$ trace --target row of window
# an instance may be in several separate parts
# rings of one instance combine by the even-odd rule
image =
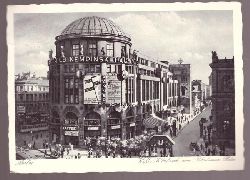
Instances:
[[[125,95],[126,97],[126,103],[131,103],[135,102],[135,91],[134,93],[135,88],[135,84],[134,84],[135,82],[133,77],[131,78],[126,79],[126,87],[127,87]]]
[[[142,80],[142,85],[141,89],[142,93],[142,101],[152,100],[155,99],[159,99],[160,92],[159,89],[159,82],[156,81]]]
[[[16,97],[16,101],[47,101],[49,100],[49,96],[48,93],[45,93],[41,94],[17,94]]]
[[[168,69],[168,67],[163,65],[158,64],[154,62],[152,62],[143,58],[139,57],[138,56],[139,63],[143,65],[152,67],[153,68],[157,68]]]
[[[88,73],[101,73],[101,64],[85,64],[84,67],[85,72]],[[113,64],[107,64],[107,73],[120,73],[121,71],[121,65]],[[74,73],[78,71],[79,70],[79,66],[78,64],[72,65],[73,64],[69,65],[65,64],[64,67],[64,71],[67,73]],[[126,66],[126,72],[127,70],[129,74],[134,74],[134,67],[132,66]]]
[[[78,104],[79,102],[79,79],[73,76],[69,77],[65,77],[64,86],[65,87],[64,90],[64,100],[65,104]]]
[[[67,104],[78,104],[79,102],[79,79],[74,76],[68,76],[70,77],[65,77],[64,84],[64,102]],[[152,100],[155,99],[159,99],[160,95],[159,83],[161,82],[146,80],[142,80],[142,83],[141,92],[138,94],[142,93],[142,101]],[[126,90],[125,94],[126,98],[126,102],[129,103],[135,102],[135,81],[133,77],[129,77],[131,78],[126,79]],[[165,105],[167,101],[167,97],[177,96],[177,84],[173,83],[170,83],[167,89],[167,83],[165,83],[163,88],[163,99]],[[57,96],[57,91],[54,91],[56,94]],[[58,99],[59,101],[59,96]]]
[[[39,86],[41,87],[35,86],[27,86],[29,85],[21,86],[17,85],[16,87],[16,91],[18,92],[27,91],[48,91],[48,87],[43,87]]]
[[[97,41],[88,41],[87,48],[82,44],[78,43],[79,44],[73,44],[72,47],[72,56],[88,55],[89,56],[95,56],[99,55],[97,53],[98,46],[97,48]],[[102,56],[106,56],[113,57],[114,55],[114,46],[113,42],[108,42],[106,45],[106,47],[102,47],[101,50],[100,55]],[[121,47],[121,57],[127,57],[126,46],[124,45],[122,46]],[[61,45],[61,55],[64,54],[64,45]],[[83,52],[87,50],[87,52]]]
[[[143,69],[139,69],[139,72],[141,75],[145,75],[155,77],[155,72],[153,71]]]

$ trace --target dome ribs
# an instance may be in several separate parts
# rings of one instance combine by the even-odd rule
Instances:
[[[124,38],[130,41],[130,37],[125,33],[124,32],[121,27],[117,25],[112,21],[108,19],[101,17],[94,16],[90,16],[88,17],[84,17],[76,20],[70,23],[62,32],[60,36],[62,38],[73,37],[86,36],[107,36],[105,37],[113,36],[119,38]]]

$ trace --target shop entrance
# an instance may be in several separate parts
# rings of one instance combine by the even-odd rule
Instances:
[[[67,112],[66,116],[65,117],[63,129],[64,129],[64,140],[66,145],[72,144],[77,146],[79,143],[79,139],[78,135],[79,133],[78,122],[78,118],[76,114],[72,112]]]
[[[127,113],[126,116],[126,139],[134,138],[135,136],[135,129],[136,125],[133,111],[131,108]]]
[[[66,136],[65,134],[65,144],[67,145],[72,144],[76,146],[78,145],[79,141],[78,136]]]
[[[94,112],[92,112],[88,113],[85,117],[84,124],[84,138],[90,137],[91,138],[97,138],[101,136],[101,117],[98,113]]]
[[[121,115],[120,113],[116,111],[112,111],[109,115],[108,117],[107,124],[107,136],[111,138],[113,137],[116,138],[122,138],[122,134],[121,119]]]

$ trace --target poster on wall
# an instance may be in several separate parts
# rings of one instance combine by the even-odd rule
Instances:
[[[115,74],[110,74],[112,75],[107,75],[106,80],[107,84],[106,85],[106,103],[109,104],[117,104],[121,103],[121,80],[120,82],[117,78],[117,75]]]
[[[101,76],[99,75],[86,75],[84,78],[84,104],[100,104],[101,102]]]

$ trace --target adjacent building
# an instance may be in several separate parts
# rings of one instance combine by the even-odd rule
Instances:
[[[16,127],[16,131],[22,133],[33,132],[43,130],[48,130],[49,110],[49,81],[45,78],[36,78],[34,74],[33,75],[29,72],[30,73],[24,73],[21,75],[16,75],[15,86],[15,97]]]
[[[177,89],[178,93],[178,105],[180,108],[180,110],[182,113],[189,114],[192,112],[192,99],[191,80],[191,73],[190,75],[191,68],[190,64],[182,64],[182,62],[181,60],[179,64],[172,64],[168,67],[170,67],[170,70],[173,74],[173,79],[177,80],[179,82],[178,85]]]
[[[50,136],[53,143],[84,145],[84,138],[102,136],[107,138],[116,137],[123,139],[127,139],[141,134],[145,127],[149,125],[156,126],[162,125],[158,118],[154,118],[154,115],[162,116],[171,107],[177,107],[178,103],[178,80],[173,79],[173,73],[169,71],[169,66],[167,62],[159,62],[144,57],[131,48],[131,38],[110,20],[104,18],[92,16],[79,19],[68,25],[56,39],[55,43],[56,47],[55,58],[51,50],[48,63],[49,67],[49,85],[50,89],[49,93],[50,101]]]
[[[215,144],[219,144],[222,147],[234,147],[235,143],[235,92],[234,69],[234,57],[231,59],[226,58],[224,59],[219,59],[216,52],[212,52],[212,63],[209,65],[212,69],[211,77],[212,89],[212,117],[214,128],[214,135],[213,140]]]

